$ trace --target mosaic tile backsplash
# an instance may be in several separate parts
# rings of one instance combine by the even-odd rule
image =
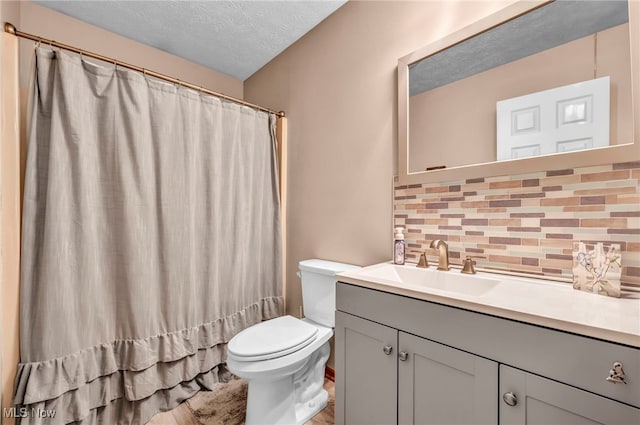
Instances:
[[[622,256],[622,275],[623,289],[640,292],[640,161],[599,166],[549,171],[519,175],[470,179],[445,183],[406,185],[395,185],[394,190],[394,226],[405,227],[408,261],[417,261],[418,254],[410,250],[426,250],[431,264],[437,264],[436,252],[428,249],[431,239],[442,239],[448,243],[451,263],[461,265],[466,255],[485,257],[475,259],[478,267],[567,279],[572,279],[572,259],[573,241],[619,243]]]

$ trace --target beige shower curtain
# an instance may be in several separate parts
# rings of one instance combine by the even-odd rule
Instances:
[[[225,347],[230,338],[244,327],[282,314],[280,218],[274,132],[275,116],[109,65],[96,65],[61,51],[38,47],[32,88],[23,221],[21,304],[21,360],[16,381],[15,403],[55,414],[55,418],[43,420],[30,415],[21,423],[143,424],[157,411],[168,409],[218,381],[225,359]]]

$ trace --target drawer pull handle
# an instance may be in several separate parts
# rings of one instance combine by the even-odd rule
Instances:
[[[503,394],[503,400],[507,405],[512,406],[516,406],[518,401],[517,397],[514,393],[510,392],[508,392]]]
[[[408,353],[404,351],[402,351],[399,353],[399,357],[400,361],[406,361],[408,358]]]
[[[609,376],[605,379],[610,382],[626,384],[624,371],[623,366],[621,362],[613,362],[612,368],[609,372]]]
[[[383,351],[385,355],[390,355],[392,351],[392,347],[391,345],[387,345],[383,347]]]

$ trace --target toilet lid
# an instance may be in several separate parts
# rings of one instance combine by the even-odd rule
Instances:
[[[310,343],[315,339],[318,329],[314,326],[291,316],[284,316],[265,321],[245,329],[232,338],[227,347],[229,353],[233,355],[238,361],[254,361],[280,357],[299,350]]]

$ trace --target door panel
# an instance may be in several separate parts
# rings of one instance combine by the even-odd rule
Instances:
[[[397,420],[397,330],[338,311],[336,315],[336,376],[336,424],[360,425],[384,425],[395,424]]]
[[[573,84],[500,101],[496,103],[497,125],[497,160],[505,160],[605,146],[609,146],[610,77],[602,77]]]
[[[398,417],[400,424],[497,424],[498,367],[497,363],[441,344],[400,332],[399,337],[399,350],[408,354],[406,361],[398,361],[399,391],[398,401],[399,405]]]

